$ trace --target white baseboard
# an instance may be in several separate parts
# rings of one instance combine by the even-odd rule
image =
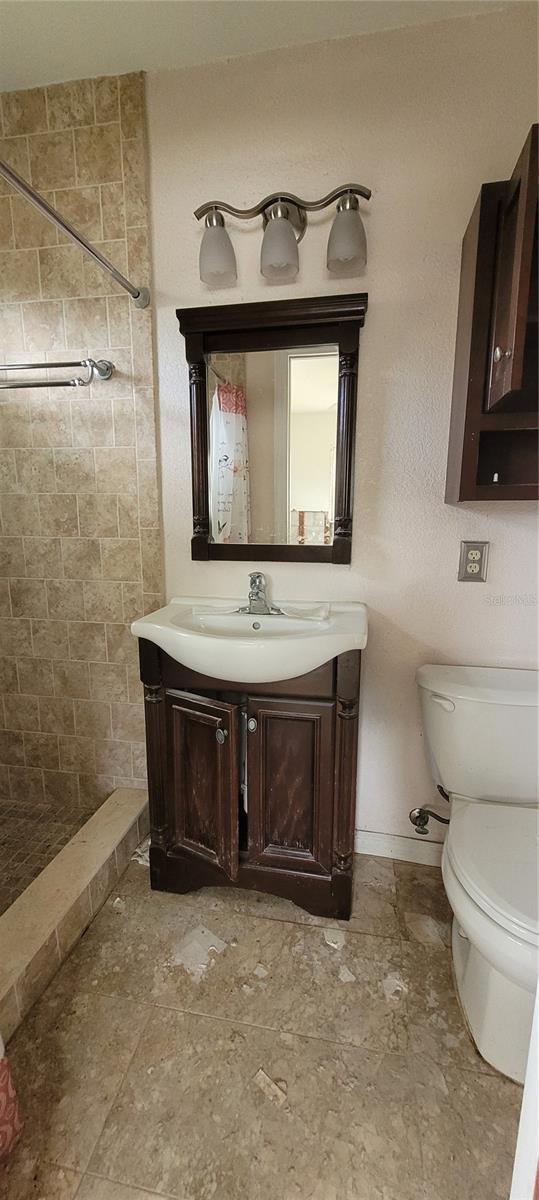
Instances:
[[[418,836],[414,838],[361,830],[355,830],[355,852],[396,859],[428,865],[440,866],[443,844]]]

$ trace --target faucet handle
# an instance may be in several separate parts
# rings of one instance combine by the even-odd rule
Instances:
[[[265,575],[258,571],[249,573],[250,587],[251,591],[256,589],[258,591],[264,590],[266,586],[266,582]]]

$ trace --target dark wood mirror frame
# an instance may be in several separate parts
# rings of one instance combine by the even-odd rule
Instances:
[[[190,390],[193,521],[192,556],[193,560],[294,561],[348,564],[351,560],[354,465],[359,331],[363,327],[368,303],[367,293],[220,306],[210,306],[176,310],[181,332],[185,338]],[[272,544],[218,544],[210,540],[208,457],[207,359],[213,353],[291,349],[322,343],[337,344],[339,354],[334,539],[331,546]]]

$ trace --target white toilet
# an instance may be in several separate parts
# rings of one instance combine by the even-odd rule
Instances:
[[[538,671],[499,668],[425,665],[417,673],[425,733],[433,778],[450,795],[450,821],[442,857],[443,881],[453,913],[452,953],[459,996],[471,1032],[480,1054],[493,1066],[519,1083],[524,1079],[539,966],[538,877]]]

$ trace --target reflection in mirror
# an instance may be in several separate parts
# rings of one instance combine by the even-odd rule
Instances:
[[[326,345],[271,351],[212,354],[208,361],[210,528],[212,542],[242,544],[332,545],[333,537],[338,380],[338,346]]]

